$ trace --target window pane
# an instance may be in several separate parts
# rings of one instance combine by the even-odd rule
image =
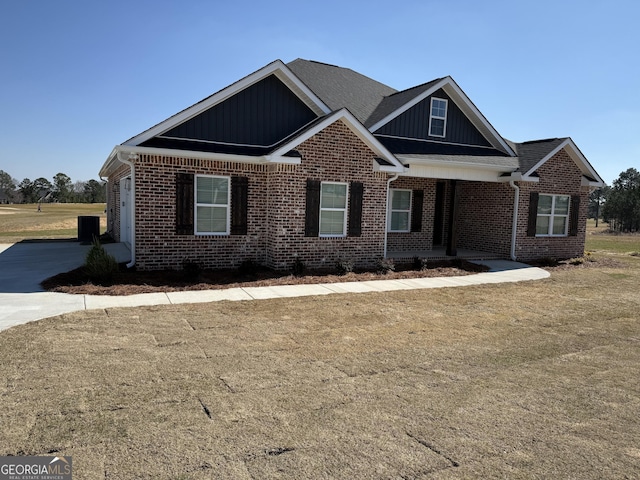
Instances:
[[[344,235],[344,211],[320,211],[320,234],[327,235]]]
[[[224,178],[202,177],[197,177],[197,203],[204,203],[222,205],[226,205],[228,200],[228,179]]]
[[[410,210],[411,195],[411,191],[401,191],[394,190],[392,193],[392,210]]]
[[[559,217],[555,216],[553,222],[553,229],[552,233],[555,235],[564,235],[566,230],[565,229],[566,221],[567,217]]]
[[[552,202],[552,196],[546,195],[539,195],[537,214],[551,214]]]
[[[446,113],[446,102],[442,100],[434,99],[432,99],[432,107],[431,114],[432,116],[441,117],[445,117]]]
[[[549,231],[549,218],[551,217],[543,216],[538,216],[537,219],[536,230],[536,234],[543,235],[548,235]]]
[[[227,221],[226,216],[227,209],[224,207],[217,207],[197,206],[197,232],[202,233],[225,233]]]
[[[568,214],[569,202],[569,197],[567,196],[556,196],[555,199],[555,205],[554,212],[555,214],[566,215]]]
[[[409,214],[406,212],[392,212],[391,217],[391,231],[408,231],[409,227]]]
[[[431,124],[430,135],[435,136],[442,136],[444,133],[444,120],[440,119],[432,118],[431,120]]]
[[[346,196],[347,186],[343,184],[322,184],[321,189],[322,195],[321,208],[346,208]]]

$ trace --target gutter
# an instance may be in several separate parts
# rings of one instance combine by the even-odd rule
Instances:
[[[387,180],[386,197],[385,223],[384,226],[384,245],[383,258],[387,258],[388,234],[388,224],[389,218],[388,220],[389,210],[389,201],[390,201],[389,197],[390,183],[394,181],[399,178],[399,173],[396,173],[395,175]]]
[[[516,261],[516,248],[517,230],[518,216],[519,194],[519,187],[515,184],[513,179],[509,180],[509,185],[515,190],[513,211],[512,230],[511,246],[510,257],[512,261]]]
[[[135,264],[135,170],[133,160],[139,159],[137,155],[133,153],[129,153],[128,158],[125,159],[122,155],[123,151],[118,150],[116,154],[117,160],[130,167],[131,175],[131,199],[130,203],[131,239],[131,246],[130,250],[131,254],[131,259],[126,268],[132,268]]]

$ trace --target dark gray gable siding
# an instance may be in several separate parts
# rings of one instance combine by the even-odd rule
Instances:
[[[176,137],[181,139],[200,140],[237,144],[265,146],[274,144],[316,118],[314,113],[273,74],[189,120],[162,134],[161,137]]]
[[[388,135],[406,138],[412,138],[479,146],[492,146],[490,144],[444,91],[441,89],[409,109],[376,131],[376,135]],[[432,96],[448,100],[446,131],[446,137],[432,137],[428,135],[431,100]]]

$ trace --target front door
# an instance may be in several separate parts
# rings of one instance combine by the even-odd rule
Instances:
[[[131,244],[131,178],[123,178],[120,182],[120,241],[130,246]]]

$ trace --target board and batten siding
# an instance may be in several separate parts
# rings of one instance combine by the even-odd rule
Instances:
[[[411,138],[455,143],[469,145],[485,146],[490,147],[491,145],[482,135],[448,95],[441,89],[426,98],[374,132],[378,135],[387,135],[405,138]],[[446,137],[433,137],[429,135],[429,124],[431,101],[432,97],[448,100],[446,127]]]

